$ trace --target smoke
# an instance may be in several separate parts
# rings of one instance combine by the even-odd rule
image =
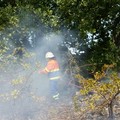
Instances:
[[[29,118],[27,117],[34,117],[34,112],[37,112],[43,109],[43,107],[48,107],[48,103],[52,105],[52,103],[49,98],[49,81],[47,77],[47,75],[42,75],[38,73],[39,70],[44,68],[47,63],[45,56],[46,52],[51,51],[56,57],[60,65],[62,78],[59,82],[59,87],[61,98],[60,102],[61,101],[67,103],[65,104],[69,104],[69,99],[71,102],[71,96],[66,96],[65,93],[67,93],[67,89],[65,89],[67,85],[66,80],[68,79],[62,72],[63,67],[62,66],[64,61],[68,62],[66,57],[65,59],[65,53],[61,53],[59,47],[64,41],[64,33],[58,32],[55,33],[53,32],[44,33],[45,29],[39,22],[39,24],[36,28],[32,28],[30,25],[34,23],[31,19],[29,15],[29,20],[26,16],[21,23],[22,23],[19,28],[21,29],[16,33],[14,33],[13,38],[10,38],[11,41],[8,41],[10,44],[9,46],[11,46],[12,50],[6,54],[7,58],[5,59],[4,72],[2,68],[1,70],[0,81],[0,108],[1,108],[0,112],[0,116],[6,120],[13,120],[17,117],[21,118],[22,120],[27,119]],[[10,52],[11,54],[16,47],[12,42],[10,42],[14,39],[17,41],[21,42],[26,45],[25,49],[25,53],[23,53],[23,57],[21,58],[18,56],[9,56]],[[24,34],[23,31],[24,31],[24,27],[23,27],[25,23],[30,27],[30,31],[28,31],[25,35],[29,35],[28,40],[26,44],[25,39],[21,39],[23,40],[22,42],[20,38],[19,40],[20,35]],[[19,34],[18,34],[20,30],[23,30],[19,36]],[[16,28],[12,28],[13,31]],[[38,26],[41,28],[39,30]],[[47,113],[43,113],[41,114],[45,114]],[[28,44],[29,41],[29,46]]]
[[[56,57],[56,58],[60,63],[60,52],[58,48],[59,44],[63,41],[63,37],[62,34],[50,33],[42,37],[39,37],[38,40],[39,41],[37,46],[33,49],[27,49],[28,55],[28,57],[23,57],[20,62],[13,62],[8,60],[8,62],[11,64],[7,64],[4,69],[7,69],[7,71],[2,73],[0,76],[1,77],[0,96],[1,100],[0,105],[1,110],[0,111],[0,116],[6,117],[5,119],[9,120],[10,119],[15,119],[15,117],[24,117],[21,119],[28,117],[34,116],[34,111],[37,111],[41,109],[39,105],[39,104],[43,104],[46,100],[47,101],[51,104],[49,100],[48,93],[49,95],[49,81],[47,77],[47,75],[42,75],[38,74],[38,72],[39,70],[44,68],[47,63],[45,56],[46,52],[50,51],[54,53]],[[42,106],[45,107],[47,107],[47,105]]]

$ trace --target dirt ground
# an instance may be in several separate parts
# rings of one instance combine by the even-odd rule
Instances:
[[[31,104],[31,107],[30,105],[22,108],[22,106],[20,107],[15,107],[18,106],[14,104],[14,107],[9,111],[12,111],[5,114],[1,114],[0,119],[1,120],[108,120],[106,115],[88,114],[85,117],[84,115],[84,119],[82,118],[80,113],[75,111],[74,106],[72,99],[67,99],[67,95],[65,100],[65,97],[63,100],[62,98],[56,101],[53,100],[49,100],[45,97],[33,97],[34,104]],[[115,112],[115,120],[120,120],[120,107],[117,106]],[[12,110],[13,109],[15,110]]]

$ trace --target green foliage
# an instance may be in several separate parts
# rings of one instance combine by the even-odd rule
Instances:
[[[58,10],[58,12],[57,13],[60,19],[61,23],[62,26],[66,26],[68,29],[73,30],[78,30],[78,36],[82,39],[80,39],[73,43],[72,41],[71,47],[74,44],[77,49],[82,50],[82,48],[85,52],[82,56],[82,57],[80,55],[80,59],[83,58],[83,61],[85,61],[90,64],[92,64],[96,63],[97,65],[95,69],[100,68],[104,63],[108,64],[112,64],[115,63],[118,65],[119,65],[119,61],[118,63],[117,60],[119,57],[119,45],[119,28],[120,24],[118,20],[120,18],[119,9],[120,9],[119,4],[119,0],[115,1],[103,1],[105,0],[99,1],[92,1],[92,2],[87,0],[81,1],[73,0],[75,1],[70,1],[66,0],[62,1],[61,0],[57,0]],[[91,38],[87,36],[89,32],[91,34]],[[76,44],[77,43],[79,44],[79,48]],[[86,42],[81,42],[81,40],[83,40]],[[118,28],[115,30],[116,26]],[[80,43],[81,44],[83,45],[80,46]],[[116,60],[117,55],[118,57],[117,59]],[[111,50],[112,48],[112,52]]]
[[[90,49],[89,48],[87,52],[88,56],[85,58],[87,59],[89,64],[92,63],[98,63],[95,65],[93,66],[95,67],[91,66],[88,68],[91,69],[93,73],[101,69],[98,68],[100,68],[105,64],[116,64],[118,70],[119,68],[119,63],[120,65],[119,60],[119,51],[120,51],[117,46],[116,46],[114,42],[110,41],[107,42],[106,41],[99,43],[94,43],[97,45],[93,45]],[[105,44],[104,45],[104,46],[101,45]]]
[[[1,7],[0,16],[0,20],[1,26],[0,24],[0,29],[5,31],[6,33],[6,27],[9,28],[7,33],[11,38],[6,37],[8,38],[6,39],[11,39],[11,41],[19,46],[20,46],[21,42],[26,46],[30,46],[28,40],[30,35],[32,36],[36,35],[36,38],[32,38],[33,43],[35,43],[38,41],[34,40],[37,38],[36,33],[38,33],[32,29],[34,28],[36,29],[41,28],[42,30],[41,24],[45,25],[45,28],[50,28],[55,31],[57,30],[66,29],[69,35],[68,36],[66,32],[65,34],[65,43],[69,45],[70,47],[74,47],[79,51],[86,51],[82,55],[78,53],[77,55],[79,55],[81,59],[81,61],[84,61],[88,63],[94,63],[103,65],[104,63],[108,64],[115,63],[119,66],[119,44],[119,9],[119,0],[113,1],[103,1],[105,0],[100,1],[96,1],[80,0],[82,1],[74,0],[53,0],[48,2],[47,0],[40,0],[42,1],[34,0],[27,0],[25,1],[17,1],[11,2],[13,1],[6,2],[7,3],[5,8]],[[68,31],[72,30],[75,31],[75,36],[74,36]],[[91,34],[91,38],[87,36],[89,32]],[[4,0],[2,6],[6,5]],[[101,67],[101,66],[97,65],[96,68]],[[19,40],[16,40],[16,35]],[[45,34],[48,31],[44,31]],[[112,48],[112,54],[110,51]]]

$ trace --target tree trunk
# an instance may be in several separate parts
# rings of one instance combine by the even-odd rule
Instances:
[[[109,105],[108,103],[108,114],[109,112],[108,120],[114,120],[114,119],[113,106],[113,101],[111,101]]]

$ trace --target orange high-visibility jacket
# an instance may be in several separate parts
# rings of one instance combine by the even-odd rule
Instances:
[[[47,65],[43,71],[44,73],[48,73],[48,76],[50,80],[56,80],[60,78],[60,71],[59,66],[57,61],[53,59],[52,59],[48,61]]]

